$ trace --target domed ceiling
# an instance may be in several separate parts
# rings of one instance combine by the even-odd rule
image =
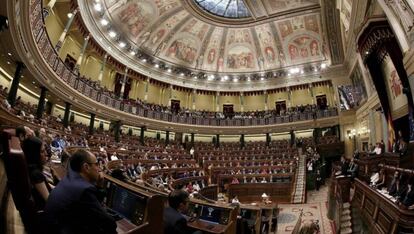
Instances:
[[[321,8],[319,0],[255,0],[248,1],[236,0],[99,0],[91,1],[79,0],[82,16],[93,20],[95,24],[85,23],[93,35],[96,31],[99,44],[112,54],[117,53],[116,58],[133,68],[149,59],[171,72],[171,68],[185,68],[193,75],[198,73],[209,74],[238,75],[261,72],[262,73],[275,71],[288,67],[303,66],[310,63],[317,64],[330,63],[330,53],[325,31],[322,23]],[[113,43],[110,48],[104,41]],[[134,59],[138,61],[133,64]]]

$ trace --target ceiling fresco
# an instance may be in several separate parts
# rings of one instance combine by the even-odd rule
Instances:
[[[265,71],[314,62],[329,61],[329,52],[322,26],[320,9],[297,13],[300,9],[320,4],[318,0],[267,0],[257,1],[256,8],[260,8],[270,14],[275,14],[288,11],[296,11],[291,16],[275,17],[245,25],[227,26],[221,26],[197,17],[185,5],[186,1],[170,0],[125,0],[121,1],[109,0],[103,0],[104,12],[103,16],[109,20],[111,26],[99,28],[102,32],[115,31],[116,35],[112,40],[118,43],[122,41],[126,43],[128,48],[134,50],[141,50],[159,60],[169,64],[207,72],[230,73],[243,73]],[[207,7],[220,1],[200,1],[196,4]],[[249,12],[258,13],[259,9],[250,9]],[[250,4],[254,1],[247,1],[246,6]]]

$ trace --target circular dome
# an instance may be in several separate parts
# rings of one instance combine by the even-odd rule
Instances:
[[[242,0],[194,0],[200,8],[214,15],[222,17],[235,19],[240,18],[247,18],[252,16]]]
[[[273,1],[263,0],[253,6],[246,1],[238,0],[202,0],[188,1],[168,0],[163,1],[141,0],[118,1],[106,0],[78,1],[85,24],[97,41],[110,55],[130,68],[150,77],[173,84],[177,84],[195,88],[202,84],[220,82],[228,83],[228,88],[237,87],[241,90],[248,90],[250,80],[266,83],[270,78],[287,77],[291,70],[295,76],[305,76],[308,71],[316,73],[322,64],[330,64],[330,51],[322,24],[321,7],[318,0],[304,0],[299,2],[284,0]],[[217,18],[235,18],[237,23],[217,20]],[[218,17],[200,16],[200,12],[206,15],[213,14]],[[252,18],[246,23],[240,24],[244,18]],[[221,86],[214,86],[220,90]]]

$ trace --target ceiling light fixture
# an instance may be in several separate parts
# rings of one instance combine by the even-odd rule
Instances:
[[[289,68],[289,73],[292,74],[296,74],[300,72],[300,69],[298,68],[291,68],[290,70]]]
[[[238,82],[238,78],[233,78],[233,82]]]
[[[116,32],[112,31],[111,32],[110,30],[109,35],[111,38],[115,38],[117,34]]]
[[[8,55],[11,56],[13,55],[9,52]]]
[[[136,52],[132,50],[130,51],[130,55],[132,55],[132,56],[136,55]]]
[[[142,58],[142,62],[144,62],[144,63],[148,60],[144,58],[143,60]]]
[[[101,23],[102,26],[107,26],[109,23],[109,21],[105,19],[101,19],[100,23]]]
[[[156,68],[159,68],[159,64],[155,63],[157,64],[154,64],[155,69]]]
[[[99,12],[102,11],[102,5],[100,3],[96,3],[94,6],[94,9]]]
[[[73,17],[73,13],[68,13],[67,16],[68,18],[72,18]]]
[[[183,71],[181,74],[180,72],[180,76],[184,76],[184,75]]]
[[[122,49],[123,48],[126,46],[126,43],[124,42],[120,42],[119,45]]]
[[[172,69],[170,68],[168,68],[167,72],[171,73],[172,71]]]

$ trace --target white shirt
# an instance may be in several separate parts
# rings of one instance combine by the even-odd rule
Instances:
[[[374,150],[375,153],[377,154],[381,154],[382,152],[380,151],[382,151],[380,147],[376,147]]]
[[[240,203],[238,199],[237,198],[233,198],[231,202],[232,203]]]
[[[379,177],[379,173],[378,172],[374,174],[370,177],[370,180],[371,184],[375,184],[374,185],[378,182],[380,178]]]

